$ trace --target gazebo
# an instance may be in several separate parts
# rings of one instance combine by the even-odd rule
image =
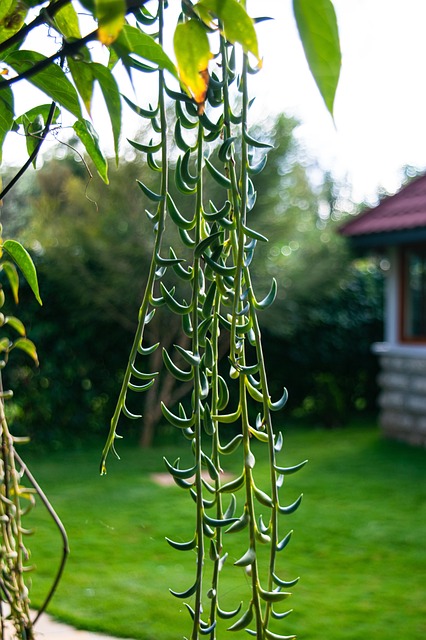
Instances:
[[[347,237],[356,250],[380,252],[386,258],[389,268],[386,272],[384,341],[371,345],[380,360],[379,388],[380,424],[386,436],[413,444],[426,446],[426,174],[413,180],[397,193],[382,200],[379,205],[364,212],[340,228],[340,233]]]

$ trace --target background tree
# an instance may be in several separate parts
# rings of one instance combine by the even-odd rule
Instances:
[[[25,432],[31,434],[34,442],[48,446],[75,446],[103,433],[111,415],[116,390],[134,332],[139,301],[149,265],[147,257],[153,244],[149,224],[142,207],[137,180],[150,184],[148,168],[137,156],[110,173],[109,188],[95,177],[92,181],[80,157],[70,152],[61,160],[54,158],[20,184],[19,205],[12,198],[5,201],[3,214],[6,227],[15,229],[24,243],[32,249],[42,280],[43,308],[30,304],[28,320],[40,350],[41,368],[37,372],[25,363],[14,372],[16,420],[25,416]],[[274,146],[264,171],[255,178],[259,196],[252,223],[255,228],[264,230],[270,242],[258,244],[259,259],[253,276],[258,290],[267,292],[273,275],[279,282],[276,304],[261,317],[272,387],[277,393],[284,379],[291,379],[289,405],[292,416],[310,418],[328,425],[342,424],[354,411],[374,411],[376,362],[370,353],[370,344],[381,337],[381,275],[370,261],[355,261],[336,231],[340,203],[339,188],[310,161],[295,140],[296,121],[283,115],[269,123],[270,139]],[[184,386],[177,386],[154,351],[149,369],[161,372],[159,381],[145,394],[142,419],[131,436],[149,447],[160,433],[172,437],[176,432],[163,423],[159,399],[173,407],[189,390]],[[180,322],[160,309],[147,328],[152,344],[162,340],[166,347],[179,340]],[[166,243],[176,243],[172,226],[166,226]],[[174,188],[173,199],[181,206],[182,196]],[[19,224],[25,211],[26,226]],[[135,139],[144,140],[143,131]]]

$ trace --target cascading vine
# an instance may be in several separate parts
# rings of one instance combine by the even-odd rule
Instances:
[[[91,111],[95,84],[99,85],[109,116],[117,162],[122,120],[121,88],[112,71],[119,60],[135,83],[147,73],[158,73],[158,105],[140,107],[125,96],[123,101],[149,124],[152,139],[131,142],[145,157],[154,179],[149,184],[138,182],[153,235],[152,259],[139,312],[138,325],[101,462],[101,472],[105,474],[108,452],[114,450],[120,416],[134,419],[142,417],[131,409],[131,392],[143,393],[154,384],[160,372],[151,372],[144,362],[161,344],[146,344],[145,329],[159,308],[180,317],[183,337],[170,353],[162,351],[164,367],[179,382],[192,387],[191,398],[175,407],[162,404],[163,417],[188,440],[193,463],[182,469],[179,459],[164,462],[175,482],[195,502],[195,531],[187,543],[167,538],[174,550],[196,552],[195,581],[183,592],[171,591],[178,598],[195,601],[186,605],[192,621],[191,640],[207,635],[213,640],[227,628],[231,631],[246,630],[259,639],[293,638],[282,634],[280,620],[288,615],[276,609],[296,580],[285,580],[279,574],[278,557],[290,540],[291,532],[280,537],[281,515],[289,515],[299,507],[302,497],[288,505],[281,504],[283,478],[299,470],[305,462],[289,468],[277,461],[284,439],[273,427],[272,413],[285,407],[287,392],[274,402],[269,393],[258,313],[272,305],[278,288],[275,281],[262,301],[256,298],[251,277],[256,244],[268,240],[252,226],[256,200],[255,180],[267,161],[268,144],[250,135],[248,75],[261,67],[255,21],[248,16],[245,0],[181,0],[182,11],[174,35],[175,65],[162,46],[177,2],[138,0],[39,0],[23,1],[0,2],[0,158],[6,136],[15,132],[25,136],[29,157],[0,194],[0,202],[35,161],[47,136],[59,130],[63,109],[74,118],[73,128],[103,181],[108,184],[108,164],[92,122],[85,118]],[[28,563],[22,521],[35,492],[51,514],[62,535],[64,553],[57,576],[40,612],[46,607],[61,574],[68,547],[64,529],[33,476],[19,456],[6,418],[5,401],[10,395],[0,387],[0,629],[2,637],[7,602],[17,638],[32,639],[34,622],[30,620],[28,595],[23,577]],[[332,115],[341,62],[337,22],[332,0],[292,0],[293,12],[309,66],[328,110]],[[16,263],[39,301],[37,278],[31,258],[17,241],[7,240],[0,246],[12,259],[0,263],[9,280],[15,299],[17,290]],[[21,348],[36,360],[36,352],[18,318],[0,315],[0,327],[17,331],[19,337],[0,336],[1,367],[12,349]],[[244,569],[250,585],[241,596],[243,602],[230,612],[222,608],[221,575]],[[15,86],[22,82],[33,83],[50,101],[16,114]],[[256,470],[255,446],[265,446],[269,459],[269,487],[265,490]],[[105,66],[92,58],[90,43],[98,41],[108,50],[109,58]],[[221,471],[230,456],[241,465],[237,477],[225,481]],[[227,539],[247,537],[232,567]],[[53,38],[35,37],[28,49],[27,36],[47,27]],[[177,239],[165,254],[166,221]],[[84,32],[81,7],[93,18],[92,31]],[[174,104],[175,118],[169,122],[168,103]],[[0,307],[3,308],[3,291],[0,287]]]
[[[172,595],[184,600],[191,619],[191,640],[207,635],[213,640],[226,628],[230,631],[246,630],[259,639],[294,638],[281,632],[282,621],[290,611],[278,611],[279,604],[291,594],[287,590],[297,582],[278,576],[277,559],[290,540],[291,531],[280,537],[280,515],[292,514],[300,506],[301,496],[288,506],[281,503],[283,479],[303,467],[306,461],[291,467],[279,465],[276,457],[283,447],[282,434],[274,430],[271,413],[282,410],[287,400],[287,390],[276,402],[270,398],[258,313],[272,305],[277,289],[276,281],[260,302],[254,293],[251,274],[257,243],[268,240],[252,226],[256,201],[255,178],[265,166],[269,144],[251,136],[249,118],[249,74],[259,69],[250,67],[250,54],[259,60],[255,29],[242,4],[202,0],[197,4],[183,2],[180,23],[175,36],[175,51],[179,63],[181,38],[193,38],[196,72],[185,82],[192,96],[166,86],[163,71],[159,71],[158,107],[140,107],[125,99],[132,109],[151,124],[152,138],[148,144],[132,141],[133,146],[144,154],[159,184],[158,189],[139,183],[155,237],[151,265],[139,314],[139,323],[101,463],[102,472],[106,472],[106,458],[115,441],[120,416],[139,418],[127,406],[128,391],[143,392],[153,384],[159,372],[145,373],[147,367],[139,361],[161,346],[143,344],[144,329],[159,307],[179,316],[190,346],[175,345],[172,354],[163,349],[164,367],[180,382],[193,385],[190,402],[173,408],[162,404],[163,417],[188,439],[193,463],[182,469],[179,459],[164,462],[175,483],[195,501],[195,533],[187,542],[175,541],[172,536],[166,540],[175,550],[196,552],[195,581],[184,591],[171,590]],[[246,542],[232,570],[246,572],[250,581],[249,595],[232,612],[221,608],[220,576],[225,566],[231,564],[224,541],[237,532],[245,532]],[[263,445],[267,448],[270,468],[269,489],[264,492],[256,473],[255,447]],[[157,15],[150,16],[146,11],[139,18],[139,27],[156,24],[162,45],[166,3],[160,2]],[[238,477],[224,482],[222,472],[228,456],[241,461]],[[178,239],[165,258],[162,249],[166,218]],[[167,122],[166,97],[174,103],[175,115],[173,123]],[[241,40],[234,24],[238,16],[244,21],[245,37]],[[214,69],[208,77],[206,65],[215,46]],[[171,196],[172,177],[180,200]],[[269,559],[259,552],[259,546],[269,548]],[[235,436],[226,435],[230,425]],[[237,50],[236,42],[240,42],[244,51]]]

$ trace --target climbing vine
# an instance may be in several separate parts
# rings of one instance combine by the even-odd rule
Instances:
[[[45,4],[35,0],[7,0],[0,9],[0,57],[3,65],[0,83],[0,146],[11,131],[26,135],[29,158],[0,195],[4,198],[27,168],[35,161],[45,138],[60,129],[65,111],[74,117],[73,127],[102,179],[108,183],[108,167],[97,132],[86,115],[91,113],[94,87],[98,83],[109,113],[117,162],[122,118],[122,101],[144,120],[145,137],[130,144],[143,155],[152,173],[152,183],[138,182],[142,206],[153,236],[153,253],[138,316],[138,324],[101,461],[101,473],[105,473],[108,453],[115,450],[120,418],[140,419],[144,417],[134,411],[132,394],[142,394],[155,384],[159,371],[150,371],[144,360],[163,345],[146,343],[145,330],[159,308],[179,317],[185,342],[162,352],[164,367],[177,381],[190,386],[189,398],[175,407],[162,404],[163,417],[187,439],[191,463],[184,467],[179,460],[164,459],[165,467],[187,498],[195,503],[193,536],[185,542],[173,537],[173,522],[167,542],[175,552],[195,554],[194,579],[182,592],[169,585],[172,595],[185,602],[189,615],[190,640],[205,636],[215,639],[225,631],[245,630],[260,640],[293,638],[284,620],[289,612],[283,604],[298,579],[282,574],[277,562],[292,538],[286,520],[300,505],[302,496],[289,503],[283,487],[283,480],[303,467],[305,460],[290,467],[283,462],[283,438],[272,417],[286,406],[287,389],[280,398],[270,398],[259,317],[275,300],[278,283],[272,279],[269,291],[255,292],[252,282],[256,245],[268,240],[256,226],[256,177],[265,166],[270,144],[252,133],[250,76],[261,71],[262,61],[257,35],[257,24],[266,18],[249,15],[245,0],[183,0],[172,40],[176,65],[166,51],[170,9],[166,0],[81,0],[84,10],[94,18],[94,30],[82,33],[78,5],[70,0],[51,0],[36,17],[27,10]],[[2,453],[1,498],[2,554],[0,600],[9,603],[18,638],[33,638],[28,595],[23,577],[27,555],[23,539],[24,500],[31,502],[32,490],[21,488],[20,479],[25,474],[46,505],[47,500],[15,450],[15,439],[10,435],[3,406],[8,394],[1,390]],[[294,13],[309,64],[327,107],[331,113],[341,63],[334,9],[330,0],[293,0]],[[141,84],[148,73],[158,75],[156,104],[137,104],[128,96],[122,96],[113,72],[118,60],[136,83]],[[52,101],[16,115],[13,87],[19,81],[30,81]],[[227,571],[246,572],[249,588],[238,596],[233,611],[222,606],[221,575]],[[57,52],[46,54],[22,47],[27,35],[45,24],[61,38]],[[2,245],[21,269],[39,299],[32,262],[22,246],[10,239]],[[0,341],[0,348],[5,354],[18,345],[36,359],[36,351],[18,320],[9,318],[3,321],[22,334],[16,341]],[[255,452],[258,446],[266,448],[270,475],[266,487],[257,474]],[[94,61],[90,44],[99,40],[110,52],[106,65]],[[239,473],[231,479],[223,478],[229,456],[239,463]],[[240,556],[231,560],[227,542],[235,538],[240,542]],[[165,244],[165,226],[174,227],[177,240],[172,247]],[[175,114],[170,122],[170,104]],[[54,517],[65,539],[59,520]]]

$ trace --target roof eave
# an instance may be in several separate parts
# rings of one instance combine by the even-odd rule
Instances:
[[[382,248],[388,246],[411,244],[426,243],[426,227],[396,230],[389,232],[381,232],[346,236],[351,245],[355,249],[367,249]]]

